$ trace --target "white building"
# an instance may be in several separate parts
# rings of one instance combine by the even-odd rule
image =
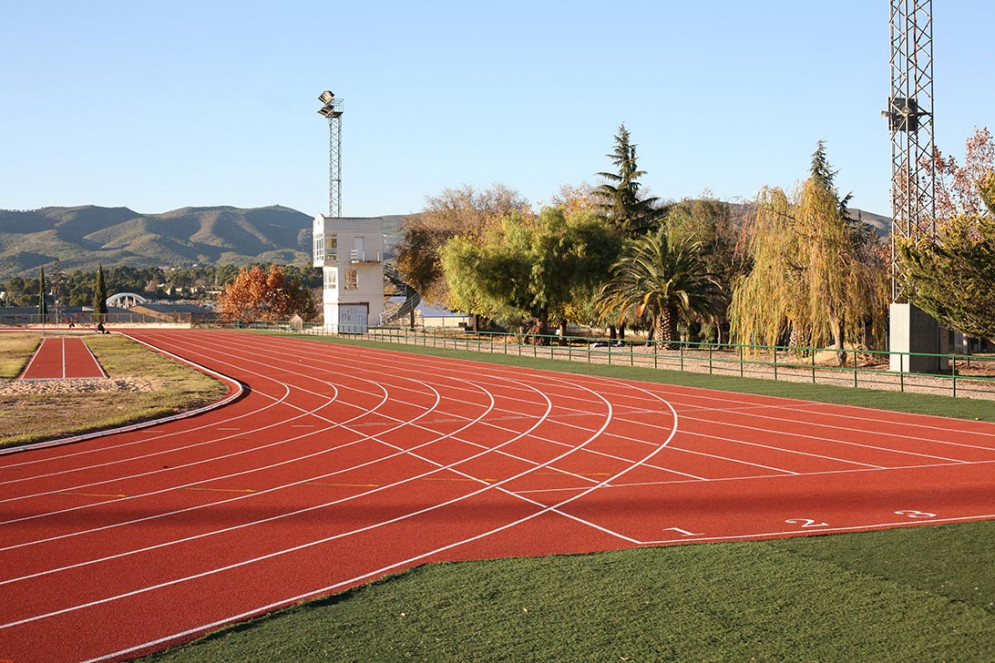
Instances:
[[[383,267],[382,261],[383,243],[383,220],[379,218],[336,218],[318,215],[313,220],[313,242],[314,266],[323,269],[323,308],[325,329],[335,333],[363,333],[369,326],[378,324],[379,318],[384,309]]]

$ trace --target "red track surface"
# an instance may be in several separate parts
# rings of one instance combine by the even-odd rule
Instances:
[[[839,406],[514,368],[234,332],[158,330],[132,333],[136,338],[233,377],[252,388],[240,401],[197,417],[62,446],[0,456],[0,657],[18,662],[123,659],[181,642],[227,623],[430,561],[581,552],[686,542],[765,538],[995,518],[995,425]]]
[[[107,377],[89,349],[80,337],[46,337],[20,377],[22,379],[36,380],[74,378],[102,378]]]

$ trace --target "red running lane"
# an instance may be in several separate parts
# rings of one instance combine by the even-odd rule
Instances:
[[[210,330],[133,331],[132,336],[249,385],[245,398],[200,416],[72,444],[0,456],[0,659],[27,661],[120,660],[176,644],[226,624],[431,561],[585,552],[701,541],[756,539],[994,518],[995,512],[995,428],[992,424],[881,412],[866,409],[515,368],[317,342]]]
[[[40,346],[19,378],[29,380],[42,380],[76,378],[103,378],[108,377],[86,344],[80,337],[44,337]]]

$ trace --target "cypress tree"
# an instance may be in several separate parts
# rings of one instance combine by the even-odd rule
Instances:
[[[93,304],[94,314],[94,322],[101,323],[105,321],[108,311],[106,302],[107,298],[107,292],[104,275],[101,262],[98,267],[97,278]]]
[[[45,297],[46,284],[45,279],[44,268],[42,267],[40,271],[38,308],[39,320],[42,321],[47,314],[47,303]]]

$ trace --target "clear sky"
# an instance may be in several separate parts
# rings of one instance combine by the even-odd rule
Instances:
[[[888,0],[635,0],[625,3],[543,0],[490,2],[456,1],[0,0],[0,209],[93,204],[157,213],[189,205],[289,206],[310,214],[327,211],[328,125],[317,112],[319,92],[328,88],[343,100],[343,213],[354,217],[420,211],[427,196],[464,183],[483,188],[500,181],[540,204],[565,184],[597,183],[619,123],[625,122],[632,135],[650,193],[667,200],[709,192],[724,200],[752,199],[764,184],[789,188],[805,177],[818,140],[825,140],[840,191],[853,193],[852,207],[889,214],[890,146],[882,116],[889,88]],[[933,7],[936,141],[940,148],[963,159],[964,142],[977,125],[995,129],[995,88],[989,81],[995,54],[995,3],[991,0],[937,0]]]

